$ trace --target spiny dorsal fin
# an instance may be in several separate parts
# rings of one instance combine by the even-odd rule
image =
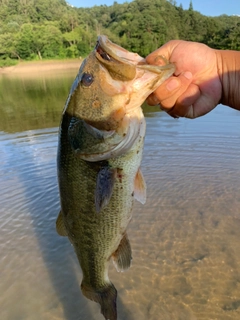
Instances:
[[[130,267],[132,258],[132,255],[130,243],[126,233],[125,233],[118,247],[118,249],[114,252],[113,257],[113,262],[118,272],[122,272],[126,270]]]
[[[107,166],[103,166],[100,170],[97,177],[96,187],[95,194],[95,202],[96,212],[98,213],[106,206],[107,206],[111,198],[113,191],[114,184],[116,175],[116,169],[112,169]]]
[[[138,201],[143,204],[146,202],[146,184],[144,178],[140,169],[141,168],[139,168],[137,173],[135,177],[134,186],[134,198]]]
[[[62,212],[60,210],[58,217],[56,221],[56,227],[57,233],[61,236],[67,236],[67,232],[64,224]]]

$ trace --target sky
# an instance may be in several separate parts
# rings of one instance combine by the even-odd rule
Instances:
[[[222,14],[233,15],[240,15],[240,0],[192,0],[193,9],[200,12],[201,14],[209,16],[218,16]],[[114,0],[67,0],[67,2],[77,7],[91,7],[95,5],[99,6],[104,4],[109,6],[113,4]],[[188,9],[189,7],[190,0],[176,0],[177,6],[181,3],[184,9]],[[117,3],[131,2],[131,0],[125,1],[127,0],[116,0]]]

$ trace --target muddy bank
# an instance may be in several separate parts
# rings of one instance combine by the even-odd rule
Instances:
[[[46,61],[22,62],[14,66],[0,68],[0,76],[1,74],[12,75],[20,75],[35,74],[40,72],[44,73],[62,70],[78,69],[82,61],[81,59],[75,59],[77,60],[72,60],[50,61]]]

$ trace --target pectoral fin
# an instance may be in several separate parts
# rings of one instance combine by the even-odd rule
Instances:
[[[137,173],[135,177],[134,186],[134,196],[136,200],[143,204],[146,202],[146,184],[144,178],[140,169],[141,168],[139,168]]]
[[[95,194],[95,202],[96,212],[99,213],[109,202],[111,198],[113,191],[114,184],[116,175],[116,170],[111,168],[107,166],[101,168],[98,174],[97,179]]]
[[[125,233],[118,247],[118,249],[114,252],[113,257],[113,262],[118,272],[122,272],[126,270],[130,267],[132,258],[132,255],[130,243],[126,233]]]
[[[56,227],[57,233],[61,236],[67,236],[67,232],[64,224],[62,212],[60,210],[58,217],[56,221]]]

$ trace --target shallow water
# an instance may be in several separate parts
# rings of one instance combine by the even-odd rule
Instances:
[[[117,273],[112,265],[110,269],[110,277],[118,291],[118,320],[227,320],[240,319],[240,145],[240,112],[219,105],[211,114],[193,121],[185,119],[172,119],[167,114],[147,109],[147,133],[142,168],[148,187],[148,198],[145,206],[136,203],[128,232],[133,251],[133,265],[126,273]],[[0,320],[103,320],[98,304],[84,298],[80,291],[81,273],[73,249],[67,239],[59,237],[55,231],[55,222],[59,209],[59,202],[56,175],[57,128],[65,100],[74,75],[63,73],[50,78],[42,76],[31,80],[0,77],[0,204]]]

